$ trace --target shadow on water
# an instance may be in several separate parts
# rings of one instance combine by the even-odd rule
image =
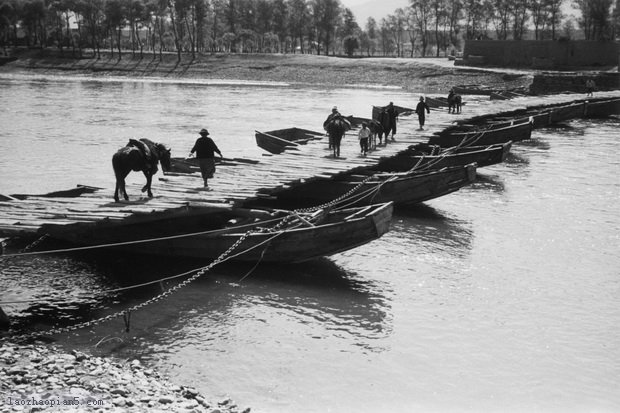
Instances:
[[[517,165],[526,165],[530,163],[529,159],[519,154],[513,152],[509,152],[506,158],[506,159],[502,162],[506,164]]]
[[[0,290],[2,294],[0,301],[3,307],[10,317],[12,333],[21,333],[52,328],[58,326],[64,326],[88,320],[98,311],[117,298],[117,294],[104,292],[115,287],[114,283],[108,280],[90,263],[72,257],[60,255],[39,255],[0,260]]]
[[[498,175],[494,175],[483,173],[478,172],[476,176],[476,180],[470,186],[471,189],[478,190],[483,190],[492,191],[498,193],[505,192],[505,187],[504,180]]]
[[[335,334],[347,334],[362,346],[368,347],[367,340],[385,336],[391,332],[389,300],[383,292],[385,288],[373,282],[360,279],[328,259],[319,259],[297,264],[285,265],[261,264],[257,266],[243,263],[227,263],[219,265],[189,285],[177,291],[165,299],[138,311],[132,318],[132,327],[130,332],[122,331],[122,321],[102,324],[80,337],[64,337],[72,345],[91,345],[104,337],[116,338],[98,347],[102,353],[131,354],[145,352],[140,356],[149,357],[154,346],[168,348],[181,342],[201,347],[210,345],[209,340],[228,340],[247,325],[280,323],[282,317],[297,320],[305,324],[316,324]],[[172,264],[146,257],[124,257],[118,254],[115,261],[104,260],[105,264],[115,268],[124,268],[124,260],[132,260],[132,265],[144,265],[141,273],[146,272],[147,278],[167,272],[180,272],[201,267],[208,263],[189,260]],[[156,285],[124,294],[106,312],[119,311],[155,296],[163,290]],[[175,283],[166,283],[165,289]]]
[[[458,256],[464,256],[471,250],[474,234],[471,228],[471,223],[455,217],[441,210],[425,204],[420,204],[404,209],[398,209],[397,219],[393,223],[393,230],[409,238],[408,242],[413,250],[420,252],[434,252],[441,251]]]
[[[547,151],[547,150],[551,149],[550,143],[544,139],[542,134],[538,134],[532,137],[532,139],[518,142],[518,145],[530,149],[535,149]]]
[[[6,291],[1,300],[13,304],[3,305],[11,320],[11,335],[72,325],[114,313],[151,299],[181,282],[210,263],[194,259],[157,257],[113,252],[91,252],[69,254],[47,255],[12,259],[0,268],[0,289]],[[178,316],[185,308],[191,308],[201,314],[217,314],[219,318],[224,317],[236,308],[251,305],[265,305],[309,317],[338,329],[347,326],[358,335],[384,335],[384,325],[388,310],[387,300],[380,292],[383,288],[370,281],[363,280],[328,259],[324,258],[298,264],[280,265],[267,264],[225,263],[218,265],[187,286],[144,310],[154,316],[145,324],[151,327],[169,328],[178,322]],[[177,275],[181,277],[126,290],[119,289]],[[101,332],[119,327],[117,322],[113,327],[102,325]],[[140,335],[148,335],[145,329]]]

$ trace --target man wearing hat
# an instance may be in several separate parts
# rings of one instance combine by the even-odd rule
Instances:
[[[323,125],[324,128],[327,132],[327,124],[333,119],[337,117],[342,117],[342,116],[338,111],[338,110],[337,106],[333,106],[332,111],[324,122]],[[328,145],[329,143],[329,149],[331,149],[333,144],[331,136],[330,135]]]
[[[387,131],[385,131],[386,141],[387,142],[388,135],[391,131],[392,137],[392,141],[395,141],[394,135],[396,134],[397,128],[397,124],[398,112],[396,108],[394,107],[393,102],[389,102],[389,103],[386,109],[386,112],[388,116],[390,125],[389,124],[390,129]]]
[[[209,190],[208,179],[213,177],[215,170],[215,161],[214,159],[216,151],[223,159],[222,153],[214,142],[209,136],[209,132],[205,129],[203,129],[198,133],[202,136],[197,139],[193,147],[190,152],[190,158],[196,151],[196,157],[200,167],[205,189]]]

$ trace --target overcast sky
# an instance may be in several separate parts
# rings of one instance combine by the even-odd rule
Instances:
[[[405,8],[410,4],[410,0],[340,0],[344,7],[351,9],[354,14],[359,25],[364,28],[368,17],[371,16],[379,23],[381,19],[392,13],[398,8]],[[580,14],[572,6],[571,2],[568,1],[563,4],[562,9],[565,15],[570,15],[574,16]]]
[[[391,14],[398,8],[403,8],[409,5],[409,0],[341,0],[343,6],[351,9],[355,16],[357,21],[360,26],[364,27],[366,21],[369,16],[374,17],[378,22],[389,14]]]

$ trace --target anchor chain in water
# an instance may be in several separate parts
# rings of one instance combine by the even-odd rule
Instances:
[[[18,254],[22,254],[26,253],[30,251],[36,247],[46,239],[49,237],[49,234],[45,234],[40,237],[19,251]],[[5,262],[13,258],[15,258],[15,254],[14,256],[5,257],[0,253],[0,260],[4,260]],[[4,242],[1,249],[0,247],[0,252],[4,251],[3,250],[4,244]]]
[[[272,228],[259,227],[254,230],[247,231],[238,240],[219,256],[208,265],[198,270],[196,274],[152,298],[139,304],[133,306],[97,319],[75,324],[70,326],[54,328],[38,332],[34,332],[16,336],[10,337],[11,340],[22,341],[35,338],[39,336],[67,333],[83,328],[96,326],[113,319],[123,317],[126,331],[129,332],[130,322],[130,315],[132,311],[136,311],[149,305],[159,301],[167,297],[178,290],[188,285],[199,278],[218,264],[222,262],[252,234],[278,230],[288,222],[294,215],[290,214],[282,218],[279,223]],[[42,241],[45,235],[29,246],[27,246],[32,248]],[[0,337],[0,340],[5,339],[9,339],[9,337]]]

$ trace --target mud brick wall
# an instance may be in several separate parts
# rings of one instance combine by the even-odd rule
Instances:
[[[620,90],[620,73],[608,72],[601,72],[596,74],[586,73],[542,73],[534,76],[529,92],[536,95],[541,94],[561,92],[569,92],[586,93],[586,83],[587,79],[592,78],[596,85],[595,91],[608,90]]]
[[[552,69],[605,66],[615,66],[619,64],[620,48],[620,43],[616,42],[584,41],[539,41],[529,40],[523,41],[475,40],[473,41],[466,41],[463,56],[463,64],[496,66],[503,67],[533,67],[543,69]]]

